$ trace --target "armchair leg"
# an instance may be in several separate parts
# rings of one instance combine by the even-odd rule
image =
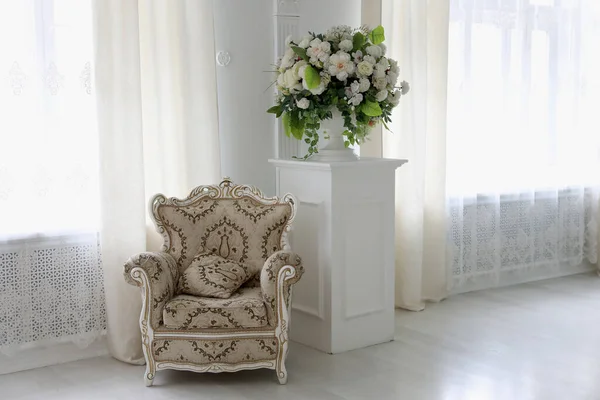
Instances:
[[[277,366],[276,371],[279,382],[281,385],[285,385],[287,383],[288,375],[287,371],[284,364],[282,363],[278,365]]]
[[[145,386],[148,387],[152,386],[154,377],[155,377],[155,370],[149,366],[148,362],[146,365],[146,370],[144,376]]]

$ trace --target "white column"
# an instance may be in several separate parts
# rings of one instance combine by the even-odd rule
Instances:
[[[330,163],[281,160],[270,160],[276,167],[276,188],[278,195],[292,193],[298,200],[298,213],[291,236],[291,249],[302,257],[305,273],[300,282],[295,286],[292,305],[291,339],[328,353],[336,353],[394,340],[394,202],[395,171],[405,160],[363,158],[359,161]]]

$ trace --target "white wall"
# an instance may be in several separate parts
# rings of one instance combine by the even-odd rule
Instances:
[[[228,51],[231,56],[231,63],[226,67],[217,66],[217,75],[222,175],[230,177],[236,182],[256,185],[268,194],[275,194],[275,172],[267,160],[276,156],[276,137],[274,116],[265,112],[273,103],[273,90],[268,88],[274,77],[266,71],[273,70],[275,33],[274,29],[276,5],[276,0],[213,0],[215,13],[215,51]],[[356,27],[361,24],[361,0],[298,0],[299,30],[301,36],[309,31],[322,32],[335,25],[344,24]],[[286,1],[293,4],[293,0]]]

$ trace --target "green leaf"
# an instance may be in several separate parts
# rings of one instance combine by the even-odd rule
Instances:
[[[308,62],[309,60],[309,58],[306,53],[306,49],[296,46],[291,46],[291,47],[296,54],[302,59]]]
[[[321,79],[319,73],[315,68],[308,64],[305,68],[304,76],[308,89],[312,89],[316,88],[320,85],[321,81]]]
[[[297,113],[290,113],[290,128],[291,134],[295,139],[300,140],[302,139],[304,132],[305,125],[305,121],[300,119],[299,118]]]
[[[282,110],[280,105],[276,105],[271,107],[267,110],[267,114],[268,113],[276,114],[277,119],[278,118],[281,116]]]
[[[289,111],[288,113],[283,114],[282,123],[283,123],[284,131],[285,135],[289,138],[291,135],[291,119]]]
[[[356,51],[362,48],[366,41],[366,37],[360,32],[356,32],[353,37],[353,51]]]
[[[367,100],[362,104],[361,108],[361,112],[366,115],[370,117],[376,117],[381,115],[382,113],[379,103]]]
[[[380,24],[379,26],[372,30],[369,34],[369,38],[371,42],[375,45],[377,45],[381,43],[385,40],[384,29]]]

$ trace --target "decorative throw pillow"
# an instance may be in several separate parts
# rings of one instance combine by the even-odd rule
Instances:
[[[255,271],[251,266],[223,258],[217,255],[206,253],[202,253],[197,255],[179,279],[178,288],[179,293],[205,297],[228,298],[243,284],[252,277]]]

